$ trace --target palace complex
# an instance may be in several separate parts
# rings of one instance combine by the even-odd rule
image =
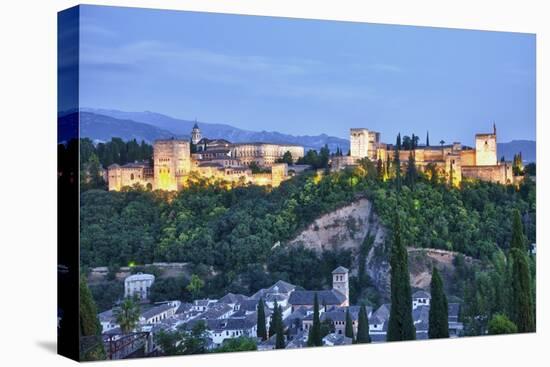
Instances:
[[[489,133],[480,133],[475,135],[475,148],[465,146],[458,142],[448,145],[443,144],[436,146],[424,145],[415,146],[411,149],[402,148],[398,151],[402,169],[405,171],[410,154],[414,155],[416,166],[423,172],[430,165],[454,184],[458,185],[462,179],[477,179],[505,184],[516,183],[512,170],[512,162],[501,161],[497,159],[497,128],[493,124],[493,131]],[[396,145],[381,143],[380,138],[380,133],[363,128],[351,128],[350,133],[350,155],[332,158],[332,169],[337,170],[356,165],[359,159],[367,158],[375,162],[379,161],[385,166],[391,165],[395,157]]]
[[[158,189],[171,191],[180,190],[193,172],[202,177],[218,179],[230,182],[247,183],[263,185],[279,186],[282,181],[288,178],[288,168],[286,163],[276,163],[283,157],[286,152],[290,152],[294,162],[304,156],[304,147],[296,145],[287,145],[260,142],[256,143],[232,143],[223,139],[211,139],[203,138],[196,123],[191,134],[191,140],[168,139],[155,141],[153,147],[153,166],[147,163],[130,163],[123,165],[113,164],[108,167],[107,177],[109,190],[119,191],[126,186],[132,187],[137,184],[154,190]],[[253,163],[261,169],[262,173],[253,173],[250,167]]]

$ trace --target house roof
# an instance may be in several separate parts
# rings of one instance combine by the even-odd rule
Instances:
[[[425,291],[422,290],[415,292],[412,296],[413,299],[425,298],[430,299],[431,297],[430,293],[429,293]]]
[[[283,324],[284,323],[286,327],[290,327],[296,323],[299,323],[301,326],[301,321],[306,317],[307,313],[304,309],[300,308],[293,312],[287,317],[283,320]]]
[[[227,294],[218,300],[218,302],[222,303],[235,304],[247,299],[248,299],[248,297],[244,295],[240,294],[228,293]]]
[[[262,297],[265,297],[270,294],[287,294],[291,292],[296,289],[296,286],[290,283],[286,282],[281,279],[268,288],[263,288],[259,290],[249,298],[252,299],[258,300]]]
[[[183,313],[190,311],[192,304],[190,303],[181,303],[180,307],[176,310],[177,315],[178,314]]]
[[[268,288],[268,293],[288,293],[293,291],[296,287],[296,286],[290,283],[286,282],[282,280],[278,280],[275,284]]]
[[[329,342],[334,345],[347,345],[352,344],[352,339],[341,334],[332,333],[327,335],[322,339],[325,343]]]
[[[391,304],[387,303],[389,304],[382,304],[371,316],[376,318],[380,321],[379,323],[385,322],[385,321],[389,319],[390,312],[391,308]]]
[[[209,309],[203,312],[200,316],[200,318],[207,319],[217,319],[224,315],[233,310],[233,309],[229,304],[225,303],[217,303],[213,305],[209,308]]]
[[[98,319],[99,317],[100,322],[109,322],[114,320],[115,318],[114,314],[112,309],[109,309],[109,310],[102,312],[98,314]]]
[[[338,291],[332,290],[311,291],[305,290],[294,290],[290,295],[288,302],[293,305],[314,305],[314,300],[315,294],[317,294],[318,300],[320,306],[327,305],[338,305],[343,303],[346,299],[346,297]]]
[[[129,276],[125,278],[125,282],[138,281],[146,281],[150,280],[154,281],[155,280],[155,276],[151,274],[138,273]]]
[[[342,266],[338,266],[337,268],[332,271],[332,274],[340,274],[349,273],[349,269],[346,268]]]
[[[162,304],[164,305],[157,306],[145,311],[141,313],[141,316],[146,319],[148,319],[155,316],[160,314],[172,308],[174,308],[173,307],[167,304]]]
[[[207,306],[212,303],[216,303],[217,301],[218,300],[204,299],[199,299],[194,301],[194,305],[199,306]]]
[[[287,349],[298,348],[302,348],[307,346],[308,332],[304,330],[298,332],[288,343],[286,347]]]

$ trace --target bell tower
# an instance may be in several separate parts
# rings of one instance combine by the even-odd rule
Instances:
[[[194,145],[198,144],[198,143],[202,138],[200,130],[196,121],[195,122],[195,123],[192,130],[191,136],[191,140]]]
[[[341,265],[332,272],[333,280],[333,290],[337,291],[344,295],[346,299],[344,306],[349,305],[349,270]]]

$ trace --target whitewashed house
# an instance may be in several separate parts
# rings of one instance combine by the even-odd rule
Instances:
[[[125,284],[125,298],[137,297],[138,299],[143,300],[148,299],[149,294],[149,290],[155,280],[155,276],[151,274],[136,273],[138,274],[131,275],[126,278],[124,282]]]
[[[430,306],[430,301],[431,297],[430,293],[421,290],[416,292],[412,295],[412,306],[413,310],[417,308],[419,306]]]

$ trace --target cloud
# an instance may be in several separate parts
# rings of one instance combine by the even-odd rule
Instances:
[[[376,63],[378,64],[373,64],[366,66],[369,68],[373,70],[381,71],[385,72],[400,73],[404,71],[402,68],[396,65],[390,64]]]
[[[257,55],[235,55],[194,48],[187,48],[180,45],[152,40],[143,40],[120,47],[89,45],[82,45],[82,59],[84,70],[95,73],[100,77],[103,72],[107,78],[114,73],[139,73],[140,77],[153,77],[160,80],[164,78],[170,83],[189,80],[200,83],[221,84],[232,86],[251,95],[255,95],[294,98],[306,98],[324,101],[365,99],[373,96],[374,92],[371,88],[360,84],[355,80],[349,80],[351,75],[344,66],[329,65],[313,59],[268,57]]]

